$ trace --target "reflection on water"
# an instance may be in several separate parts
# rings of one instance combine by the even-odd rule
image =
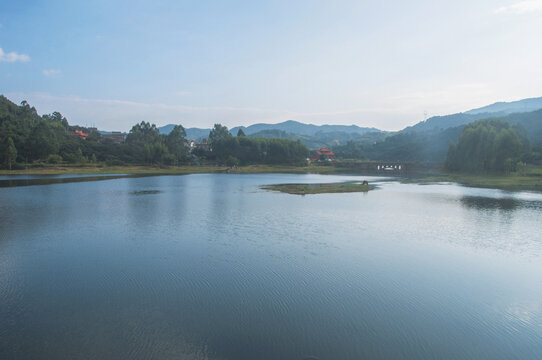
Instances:
[[[162,192],[163,191],[155,190],[142,190],[140,191],[134,191],[130,193],[133,195],[147,195],[158,194]]]
[[[40,175],[0,176],[0,188],[5,187],[31,186],[38,185],[60,184],[64,183],[83,182],[106,180],[108,180],[129,177],[139,177],[145,175],[133,175],[135,174],[127,175],[112,174],[104,175],[85,175],[78,174],[74,175]]]
[[[308,183],[356,181],[367,177],[274,174],[258,175],[206,175],[142,177],[0,189],[0,358],[173,359],[483,359],[536,358],[542,351],[542,243],[540,236],[542,194],[467,188],[451,184],[419,186],[374,178],[368,180],[379,188],[366,194],[324,194],[300,197],[260,190],[261,185],[279,183]]]
[[[490,198],[478,196],[466,196],[461,198],[461,201],[464,206],[470,208],[474,208],[480,210],[514,210],[522,206],[524,202],[520,200],[512,198]]]

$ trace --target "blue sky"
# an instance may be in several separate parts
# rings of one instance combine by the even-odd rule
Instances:
[[[472,1],[294,1],[18,1],[0,0],[0,92],[14,101],[28,100],[41,114],[59,110],[73,124],[94,125],[107,130],[129,130],[132,124],[143,120],[159,124],[180,123],[187,127],[209,127],[218,122],[230,127],[260,122],[277,122],[291,119],[318,124],[355,124],[395,131],[424,119],[424,112],[429,116],[463,111],[494,102],[542,96],[542,1],[486,0]]]

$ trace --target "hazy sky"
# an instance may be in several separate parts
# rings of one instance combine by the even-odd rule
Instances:
[[[542,0],[515,1],[505,0],[316,1],[225,1],[144,1],[0,0],[0,93],[17,102],[26,99],[42,113],[61,111],[72,124],[93,125],[106,130],[129,130],[132,124],[145,120],[161,125],[178,122],[187,127],[209,127],[218,122],[230,127],[258,122],[277,122],[290,119],[318,124],[354,124],[396,130],[423,120],[425,112],[430,116],[463,111],[495,102],[542,96]]]

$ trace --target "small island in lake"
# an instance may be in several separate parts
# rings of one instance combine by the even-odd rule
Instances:
[[[366,192],[375,188],[369,185],[366,181],[362,182],[353,182],[331,183],[300,184],[286,184],[266,185],[261,187],[262,189],[267,190],[278,191],[290,194],[302,195],[311,194],[334,193],[361,192]]]

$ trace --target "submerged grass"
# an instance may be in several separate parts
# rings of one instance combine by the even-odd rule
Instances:
[[[347,182],[342,183],[329,183],[307,184],[279,184],[262,186],[261,188],[266,190],[279,191],[284,193],[300,195],[314,194],[331,193],[365,192],[366,192],[374,188],[373,187],[359,183]]]

